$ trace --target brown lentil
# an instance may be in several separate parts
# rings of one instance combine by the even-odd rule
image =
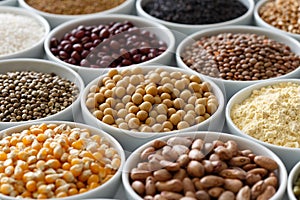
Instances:
[[[142,28],[138,28],[132,23],[128,21],[122,22],[112,22],[108,24],[103,24],[87,26],[81,25],[67,33],[66,32],[62,38],[51,38],[50,45],[50,51],[57,57],[67,63],[83,67],[98,68],[112,68],[126,66],[143,62],[150,60],[160,55],[167,49],[166,43],[158,39],[156,35]],[[130,78],[137,80],[136,76]],[[119,79],[120,77],[115,78]]]
[[[86,105],[96,118],[107,124],[115,126],[123,129],[153,132],[161,132],[177,130],[187,128],[203,121],[215,113],[218,107],[218,101],[216,97],[213,93],[209,83],[193,76],[186,75],[181,72],[169,72],[159,68],[143,73],[141,68],[134,68],[122,71],[113,69],[96,85],[90,88],[90,93],[86,98]],[[119,105],[114,107],[107,103],[108,99],[103,93],[107,88],[106,81],[111,81],[115,85],[112,89],[111,100],[114,105]],[[188,83],[178,91],[175,85],[176,81],[180,81],[184,75]],[[192,87],[188,87],[192,84],[197,86],[197,91],[194,91]],[[114,80],[114,76],[121,76],[120,79]],[[115,93],[120,90],[127,92],[124,93]],[[136,77],[137,81],[133,81],[132,77]],[[178,94],[173,94],[176,89]],[[96,92],[93,88],[99,88]],[[105,112],[108,108],[111,112]],[[167,79],[169,80],[165,82],[162,81]],[[132,89],[128,90],[130,85]],[[203,101],[197,101],[203,98]],[[215,101],[210,101],[211,98]],[[196,117],[201,117],[202,120]],[[186,113],[193,113],[188,115]],[[125,96],[127,100],[124,100]]]
[[[300,34],[300,11],[299,13],[300,6],[300,2],[297,0],[270,0],[268,1],[262,5],[258,12],[259,12],[260,17],[267,23],[279,29],[295,34]]]
[[[38,10],[54,14],[71,15],[77,15],[94,13],[104,11],[115,7],[125,2],[127,0],[91,0],[87,1],[79,0],[66,0],[62,1],[50,0],[25,0],[26,3],[30,6]]]
[[[44,73],[32,71],[16,71],[14,72],[8,72],[4,74],[0,74],[0,121],[5,122],[11,122],[33,120],[43,118],[59,112],[63,110],[72,104],[78,96],[79,90],[77,86],[72,82],[53,73]]]
[[[274,195],[278,186],[278,178],[274,172],[278,169],[277,163],[271,158],[254,154],[250,149],[240,149],[235,141],[231,140],[225,141],[215,140],[211,142],[206,142],[200,138],[182,137],[171,137],[166,141],[158,140],[154,140],[150,146],[141,151],[140,157],[136,166],[129,172],[130,182],[133,190],[144,199],[154,200],[158,196],[164,197],[168,192],[170,196],[166,199],[176,199],[177,195],[181,199],[189,197],[198,197],[195,199],[267,199],[262,197],[269,186],[271,191],[269,198]],[[249,185],[249,180],[255,175],[260,177]],[[254,170],[266,172],[263,174],[255,174]],[[150,179],[153,192],[149,193]],[[250,169],[245,168],[247,165],[255,165]]]
[[[292,71],[299,67],[300,61],[300,57],[291,51],[288,46],[268,38],[267,36],[247,33],[219,33],[221,34],[201,38],[185,49],[181,56],[184,63],[192,69],[198,72],[212,77],[225,79],[226,80],[233,80],[246,81],[266,79],[283,75]]]
[[[41,199],[56,198],[74,195],[88,191],[103,184],[111,178],[119,168],[121,160],[120,156],[115,149],[111,146],[106,138],[99,135],[92,135],[91,130],[74,127],[64,124],[46,124],[42,123],[37,125],[33,125],[28,128],[4,137],[0,141],[0,171],[1,176],[0,181],[0,193],[18,198],[28,198]],[[44,138],[42,142],[39,138]]]

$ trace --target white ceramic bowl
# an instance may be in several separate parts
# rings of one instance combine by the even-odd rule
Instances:
[[[255,6],[253,14],[254,16],[254,21],[255,25],[260,26],[258,27],[263,27],[270,30],[274,32],[279,32],[277,33],[285,34],[294,38],[298,40],[300,40],[300,34],[296,34],[285,31],[275,27],[266,22],[260,17],[259,12],[260,8],[269,0],[259,0]]]
[[[54,61],[69,67],[73,69],[80,74],[86,84],[92,80],[105,73],[110,69],[108,68],[103,68],[99,69],[83,67],[70,64],[65,62],[54,56],[50,49],[50,42],[53,37],[60,39],[64,34],[81,25],[93,25],[106,24],[112,22],[118,22],[129,21],[133,23],[136,27],[144,29],[149,31],[155,34],[158,38],[166,43],[168,47],[166,51],[160,55],[152,59],[137,65],[146,65],[158,63],[163,64],[169,64],[174,55],[175,47],[175,40],[172,32],[162,25],[154,22],[148,21],[140,17],[128,15],[106,15],[108,16],[89,17],[70,21],[63,24],[57,27],[51,31],[45,40],[44,47],[46,54],[47,58]]]
[[[257,90],[267,86],[272,85],[283,82],[293,82],[299,84],[300,84],[300,80],[298,79],[279,79],[275,80],[271,80],[255,84],[247,87],[241,90],[234,95],[228,102],[226,108],[225,114],[227,127],[231,133],[241,136],[254,141],[263,145],[270,149],[280,157],[284,163],[288,171],[290,171],[295,164],[300,160],[299,158],[300,148],[293,148],[280,146],[265,142],[257,139],[245,133],[238,128],[232,120],[231,115],[231,111],[233,106],[242,102],[246,99],[251,95],[253,90]]]
[[[17,4],[17,0],[4,0],[0,1],[0,6],[16,6]]]
[[[176,23],[165,21],[152,16],[151,15],[144,11],[143,6],[147,4],[147,2],[152,1],[150,0],[136,0],[136,5],[137,15],[141,16],[149,20],[157,22],[162,24],[169,28],[171,30],[172,30],[175,36],[178,43],[188,35],[189,35],[198,31],[210,28],[215,28],[223,26],[236,25],[244,25],[251,24],[253,20],[253,13],[254,7],[255,5],[253,0],[240,0],[248,9],[248,11],[243,15],[237,18],[228,21],[212,24],[193,25]]]
[[[78,98],[69,106],[63,110],[47,117],[35,120],[31,120],[34,122],[37,121],[39,122],[45,120],[53,121],[54,120],[64,120],[71,121],[80,111],[80,97],[84,88],[84,84],[81,78],[77,73],[70,69],[66,67],[56,63],[49,61],[38,59],[23,59],[12,59],[4,60],[0,61],[0,73],[4,73],[12,71],[26,71],[30,70],[45,73],[55,73],[61,77],[71,81],[75,83],[79,90]],[[18,122],[0,122],[0,130],[29,122],[27,121],[22,121]]]
[[[148,141],[161,136],[177,134],[178,133],[191,131],[204,130],[221,131],[223,127],[224,123],[224,107],[225,109],[223,93],[216,84],[209,80],[203,78],[201,79],[208,82],[212,85],[212,90],[219,102],[218,108],[214,114],[211,117],[204,121],[191,127],[176,131],[164,132],[155,133],[149,132],[135,132],[122,129],[111,126],[97,119],[88,109],[86,105],[86,98],[92,85],[95,85],[107,75],[104,75],[95,79],[88,84],[85,89],[82,96],[81,101],[81,106],[83,119],[85,123],[102,129],[110,134],[116,138],[120,142],[124,149],[131,152],[138,147]],[[176,71],[181,72],[185,74],[192,75],[198,75],[195,73],[186,71],[181,69],[168,66],[151,65],[146,67],[142,68],[144,73],[146,73],[159,67],[164,70],[170,72]],[[119,70],[124,70],[124,68]]]
[[[198,132],[192,132],[182,133],[179,135],[183,137],[185,136],[195,138],[200,138],[207,142],[211,142],[215,140],[220,140],[225,142],[229,140],[233,140],[237,142],[239,149],[250,149],[254,154],[261,155],[269,157],[276,161],[280,169],[277,171],[277,175],[279,178],[279,187],[277,191],[274,195],[270,200],[276,200],[283,199],[284,194],[286,190],[287,180],[287,172],[285,167],[283,163],[278,156],[268,149],[261,145],[250,140],[229,134],[216,132],[209,132],[202,131]],[[131,199],[140,200],[142,199],[132,188],[129,181],[129,172],[135,167],[136,167],[138,162],[140,162],[140,155],[143,150],[147,147],[151,146],[152,141],[143,145],[133,152],[127,159],[123,169],[122,177],[122,181],[127,197],[127,199]],[[173,135],[163,137],[158,139],[165,141]]]
[[[297,180],[300,174],[300,161],[296,163],[290,172],[288,176],[287,187],[287,192],[289,199],[290,200],[297,200],[297,199],[294,194],[293,191],[294,184]]]
[[[43,57],[44,53],[43,47],[44,41],[46,37],[50,31],[50,27],[48,22],[42,17],[25,9],[17,7],[7,6],[0,6],[0,13],[9,13],[17,15],[30,17],[37,21],[44,29],[44,35],[37,41],[31,46],[25,49],[10,54],[0,55],[0,60],[6,59],[17,58],[39,58]]]
[[[181,58],[181,55],[184,51],[187,46],[189,46],[202,37],[216,35],[220,33],[251,33],[259,35],[265,35],[269,38],[282,43],[290,47],[291,51],[300,56],[300,43],[296,40],[286,35],[280,34],[271,30],[265,29],[260,27],[246,26],[229,26],[227,27],[223,27],[205,30],[197,32],[191,35],[182,41],[177,48],[176,53],[176,57],[177,65],[181,68],[188,70],[192,70],[185,64]],[[203,75],[215,82],[219,87],[224,88],[226,92],[226,96],[227,100],[233,95],[240,90],[244,88],[253,84],[265,81],[266,80],[248,81],[239,81],[227,80],[219,78],[209,77],[211,76]],[[268,79],[268,80],[282,78],[296,78],[300,76],[300,68],[298,68],[293,71],[287,74],[281,76]]]
[[[131,14],[134,10],[134,6],[135,0],[127,0],[123,3],[116,7],[101,12],[88,14],[78,15],[64,15],[49,13],[38,10],[34,8],[27,4],[25,0],[18,0],[19,6],[25,8],[42,16],[46,19],[47,19],[52,28],[53,28],[67,21],[80,18],[83,17],[90,17],[94,16],[95,17],[100,15],[115,14],[119,13],[120,14]]]
[[[121,186],[121,175],[124,164],[126,159],[124,151],[120,144],[115,139],[105,132],[99,129],[89,126],[85,124],[66,121],[43,121],[39,122],[31,122],[6,129],[0,132],[0,136],[7,135],[18,132],[28,129],[31,125],[42,124],[40,123],[53,124],[65,124],[73,128],[87,129],[90,130],[92,135],[99,135],[106,138],[109,143],[119,154],[121,159],[121,163],[120,167],[110,180],[94,189],[88,191],[84,193],[67,197],[61,198],[54,198],[57,200],[62,200],[85,199],[102,199],[104,200],[109,198],[113,198],[115,194],[115,189]],[[7,196],[0,193],[0,198],[3,200],[17,200],[18,198]]]

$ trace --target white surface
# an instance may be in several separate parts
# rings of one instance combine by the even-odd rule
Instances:
[[[298,79],[279,79],[277,80],[270,80],[247,87],[242,90],[238,92],[231,98],[227,104],[225,112],[226,121],[229,132],[236,135],[241,136],[248,139],[261,144],[265,146],[271,150],[279,156],[285,164],[286,167],[288,172],[292,169],[295,164],[300,160],[299,158],[300,152],[300,148],[291,148],[274,145],[254,138],[244,133],[235,125],[230,116],[230,113],[232,109],[233,105],[241,103],[244,100],[250,96],[253,90],[259,89],[266,86],[276,84],[282,82],[294,82],[300,84],[300,80]]]
[[[96,16],[74,20],[65,23],[57,27],[50,32],[45,40],[44,47],[46,55],[48,59],[62,64],[66,66],[71,68],[80,74],[86,84],[98,77],[106,73],[110,68],[103,68],[97,69],[77,66],[75,65],[69,64],[61,60],[52,54],[49,47],[51,38],[55,37],[59,39],[62,38],[65,33],[70,31],[76,28],[80,25],[90,25],[105,24],[116,21],[130,21],[138,28],[147,30],[155,34],[158,38],[166,43],[168,47],[166,51],[160,55],[148,61],[136,65],[141,66],[160,63],[161,64],[169,64],[173,56],[175,49],[175,39],[171,31],[164,26],[157,23],[145,20],[142,18],[137,16],[127,15],[112,14],[105,16]]]
[[[187,70],[194,71],[187,66],[183,61],[180,56],[185,49],[185,47],[190,45],[202,37],[210,36],[228,32],[233,33],[253,33],[259,35],[266,35],[270,39],[280,42],[284,43],[290,47],[291,51],[300,56],[300,43],[293,38],[283,34],[259,27],[249,26],[229,26],[227,27],[223,27],[208,29],[194,33],[182,41],[178,46],[176,52],[176,60],[179,67]],[[240,81],[226,80],[219,78],[215,78],[208,76],[202,75],[213,81],[221,88],[224,88],[226,92],[226,98],[228,101],[230,97],[240,90],[246,87],[257,83],[266,81],[266,80],[248,81]],[[293,71],[287,74],[281,76],[268,79],[267,80],[270,80],[288,78],[296,78],[300,77],[300,68],[298,68]]]

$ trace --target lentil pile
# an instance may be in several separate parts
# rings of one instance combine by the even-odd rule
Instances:
[[[229,0],[225,1],[221,0],[188,0],[190,1],[182,0],[153,0],[147,2],[142,8],[149,14],[155,17],[166,21],[185,24],[195,24],[193,25],[202,24],[210,24],[228,21],[237,18],[241,16],[247,12],[247,8],[241,1],[237,0]]]
[[[98,135],[92,135],[91,131],[87,129],[74,128],[64,124],[43,124],[38,125],[34,125],[24,130],[14,133],[10,136],[3,137],[0,142],[0,169],[1,173],[0,180],[0,193],[19,198],[32,198],[37,199],[60,198],[86,192],[101,185],[110,179],[116,172],[120,166],[121,160],[116,150],[112,147],[107,139]]]
[[[44,27],[40,23],[34,19],[28,16],[22,15],[18,15],[11,13],[0,13],[0,56],[7,55],[21,51],[29,48],[33,46],[42,39],[45,33]]]
[[[217,78],[221,78],[227,80],[232,80],[245,81],[266,79],[279,76],[284,75],[298,68],[300,64],[300,56],[292,52],[289,46],[271,39],[264,35],[259,35],[247,33],[220,33],[220,34],[207,37],[202,37],[191,45],[186,47],[181,56],[182,59],[185,64],[192,69],[202,74]]]
[[[120,71],[113,69],[109,71],[107,76],[105,77],[96,85],[91,86],[88,96],[86,98],[86,105],[96,118],[107,124],[123,129],[135,131],[150,132],[164,132],[183,129],[194,125],[200,123],[208,118],[215,113],[218,107],[218,100],[213,93],[209,83],[201,80],[198,76],[192,75],[187,75],[177,71],[171,72],[166,71],[160,68],[143,73],[142,68],[136,68]]]
[[[65,34],[63,38],[60,39],[56,38],[52,38],[50,44],[50,49],[52,53],[60,59],[68,63],[84,67],[97,68],[110,68],[126,66],[133,64],[136,64],[147,61],[156,57],[163,53],[167,49],[167,45],[162,41],[157,38],[154,34],[142,28],[138,28],[128,21],[123,22],[112,22],[108,24],[95,25],[91,26],[79,26],[75,29]]]
[[[262,88],[258,90],[254,90],[250,96],[242,102],[233,106],[231,112],[231,119],[237,127],[245,133],[253,137],[262,141],[281,146],[299,148],[300,146],[300,139],[299,135],[300,127],[300,85],[292,82],[284,82],[281,83]]]
[[[278,166],[274,160],[268,157],[254,154],[251,150],[247,149],[243,150],[239,149],[238,145],[234,140],[229,140],[225,142],[218,140],[211,142],[204,142],[201,138],[173,137],[165,141],[159,140],[155,140],[150,147],[144,149],[140,155],[140,160],[135,168],[132,169],[129,174],[132,188],[137,193],[146,200],[163,199],[169,199],[208,200],[213,199],[224,200],[247,199],[270,199],[276,192],[278,185],[278,179],[276,173]]]
[[[0,121],[5,122],[11,122],[33,120],[46,117],[62,111],[73,103],[79,94],[79,89],[74,83],[53,73],[49,74],[45,73],[30,71],[17,71],[13,72],[8,72],[4,74],[0,74]]]
[[[77,15],[94,13],[104,11],[115,7],[125,2],[127,0],[72,0],[66,0],[62,1],[50,0],[25,0],[26,3],[30,6],[38,10],[54,14],[71,15]]]
[[[300,2],[297,0],[270,0],[266,2],[266,3],[262,5],[258,12],[259,12],[260,17],[267,23],[281,30],[296,34],[300,34]]]
[[[293,185],[293,192],[296,197],[296,199],[300,199],[300,177],[298,176],[294,184]]]

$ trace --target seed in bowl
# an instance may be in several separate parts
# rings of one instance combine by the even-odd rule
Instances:
[[[290,50],[289,46],[271,39],[264,35],[260,35],[248,33],[221,33],[216,35],[206,37],[202,37],[191,45],[186,47],[181,56],[182,59],[185,64],[192,69],[202,74],[217,78],[228,80],[248,81],[266,79],[279,76],[284,75],[298,68],[300,61],[300,57]]]
[[[86,99],[86,106],[95,117],[105,123],[122,129],[146,132],[163,132],[184,129],[204,121],[214,114],[218,107],[218,100],[212,91],[211,86],[208,82],[201,80],[197,75],[188,75],[177,71],[171,72],[158,68],[145,73],[144,74],[141,68],[135,67],[135,68],[119,71],[115,69],[110,70],[106,76],[96,85],[92,85]]]
[[[43,37],[45,33],[45,29],[38,21],[33,18],[29,16],[21,15],[10,13],[0,13],[0,57],[5,55],[9,55],[30,48],[39,42]]]
[[[75,15],[88,14],[92,13],[101,12],[115,7],[125,2],[126,0],[89,0],[89,2],[88,3],[82,0],[66,0],[62,1],[50,0],[25,0],[26,3],[30,6],[38,10],[49,13],[53,14],[68,15]]]
[[[72,104],[78,96],[79,90],[77,86],[72,82],[53,73],[46,73],[31,71],[14,71],[0,74],[0,121],[5,122],[12,122],[33,120],[43,118],[57,113],[63,110]]]
[[[181,137],[171,137],[166,141],[155,139],[150,146],[141,151],[140,158],[137,165],[129,172],[130,180],[133,190],[146,200],[161,199],[212,199],[226,200],[243,199],[269,199],[275,194],[278,186],[278,179],[277,175],[278,164],[272,159],[268,157],[254,154],[250,149],[240,149],[237,143],[233,140],[224,141],[216,140],[212,142],[206,142],[199,138]]]
[[[153,0],[148,2],[142,7],[146,12],[154,17],[167,21],[176,23],[197,25],[202,24],[210,24],[228,21],[236,18],[241,16],[247,12],[247,8],[241,1],[237,0],[224,1],[222,0],[205,1],[191,0],[187,1],[185,0]]]
[[[116,150],[112,147],[107,139],[98,135],[93,135],[90,130],[77,128],[64,124],[46,124],[42,123],[38,125],[33,125],[28,128],[4,137],[0,140],[0,169],[1,173],[0,182],[1,183],[0,190],[2,194],[20,198],[32,198],[37,199],[60,198],[74,195],[86,192],[95,188],[107,182],[116,172],[120,166],[121,159]]]
[[[267,23],[281,30],[296,34],[300,34],[300,30],[299,21],[300,16],[299,13],[300,5],[299,1],[295,0],[270,0],[263,4],[259,10],[259,14],[262,19],[263,20]]]
[[[160,55],[167,49],[167,45],[156,37],[156,35],[145,29],[136,27],[133,23],[126,21],[124,22],[112,22],[108,24],[104,24],[88,26],[81,25],[67,33],[61,38],[51,38],[50,47],[50,51],[61,60],[67,63],[83,67],[98,68],[112,68],[126,66],[143,62],[150,60]]]
[[[299,199],[300,197],[300,179],[299,174],[298,176],[294,183],[293,184],[293,192],[297,199]]]
[[[299,115],[300,111],[300,84],[289,82],[284,82],[272,85],[256,90],[254,90],[250,96],[240,103],[233,105],[230,114],[233,123],[243,132],[255,138],[268,143],[280,146],[299,148],[300,144],[299,129],[300,119]]]

